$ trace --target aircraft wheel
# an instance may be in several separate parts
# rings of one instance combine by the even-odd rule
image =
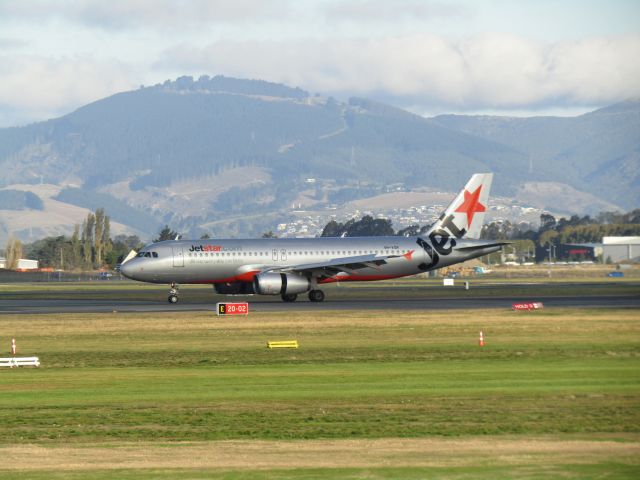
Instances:
[[[168,302],[174,304],[178,302],[178,296],[174,294],[170,294],[168,297]]]
[[[311,290],[308,295],[310,301],[313,302],[320,302],[324,301],[325,297],[325,294],[320,290]]]
[[[297,295],[295,294],[285,294],[281,295],[281,297],[284,302],[295,302],[297,298]]]

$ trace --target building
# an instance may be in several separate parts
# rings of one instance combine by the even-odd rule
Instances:
[[[612,262],[631,261],[633,260],[640,261],[640,236],[617,237],[609,236],[611,237],[604,236],[602,244],[603,252],[602,254],[605,261],[611,260]]]
[[[20,259],[18,265],[17,270],[33,270],[39,268],[38,264],[38,260],[24,259]],[[6,260],[4,257],[0,257],[0,269],[6,268]]]

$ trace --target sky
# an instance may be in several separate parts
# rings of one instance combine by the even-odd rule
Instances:
[[[81,106],[109,95],[183,76],[220,75],[269,80],[343,100],[356,95],[384,102],[427,116],[445,113],[516,115],[575,115],[640,95],[640,0],[625,0],[189,0],[0,0],[0,127],[16,126],[61,116]]]

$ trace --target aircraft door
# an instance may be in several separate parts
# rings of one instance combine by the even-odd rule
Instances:
[[[173,267],[184,267],[184,256],[182,247],[172,247],[173,259]]]
[[[277,249],[273,249],[272,252],[272,257],[273,261],[277,261],[278,259],[278,251]]]
[[[282,249],[280,252],[280,258],[282,261],[286,261],[287,259],[287,254],[286,249]]]

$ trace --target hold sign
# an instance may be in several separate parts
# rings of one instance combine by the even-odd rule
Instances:
[[[524,310],[528,311],[531,310],[542,309],[543,307],[543,303],[541,302],[527,302],[523,303],[513,303],[511,307],[515,310]]]
[[[217,304],[217,315],[247,315],[249,312],[249,304],[245,302],[243,303],[231,303],[221,302]]]

